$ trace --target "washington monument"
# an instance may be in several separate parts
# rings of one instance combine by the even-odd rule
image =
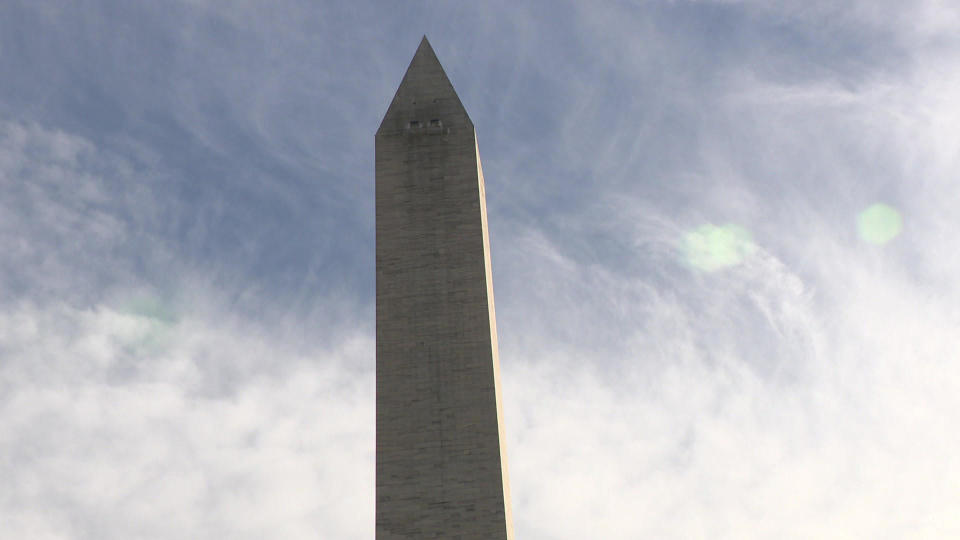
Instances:
[[[511,540],[513,536],[500,390],[498,350],[484,186],[474,126],[425,36],[412,60],[376,134],[376,540]]]

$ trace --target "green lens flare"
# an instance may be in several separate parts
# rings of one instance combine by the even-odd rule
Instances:
[[[858,214],[857,224],[860,237],[867,242],[878,245],[884,245],[900,234],[902,227],[902,218],[898,211],[887,205],[877,202]]]
[[[121,309],[124,313],[138,317],[146,323],[141,330],[126,337],[124,345],[132,351],[144,353],[155,353],[164,350],[170,339],[172,326],[177,323],[178,317],[171,307],[163,302],[160,298],[149,296],[140,296],[129,299]]]
[[[711,224],[704,224],[693,231],[686,233],[683,240],[682,248],[685,260],[692,266],[702,271],[711,272],[739,264],[750,254],[755,251],[756,247],[749,232],[745,229],[737,225],[729,224],[718,226]]]
[[[142,296],[131,299],[126,305],[124,311],[134,315],[150,319],[159,323],[166,324],[171,324],[176,322],[176,316],[172,309],[163,303],[159,298],[146,296]]]

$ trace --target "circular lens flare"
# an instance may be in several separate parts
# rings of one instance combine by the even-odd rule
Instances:
[[[895,209],[885,204],[875,203],[858,214],[857,223],[859,235],[866,242],[877,245],[884,245],[899,235],[902,229],[902,219],[900,213]]]
[[[149,353],[157,352],[165,348],[170,339],[172,326],[177,323],[177,316],[173,309],[160,298],[153,296],[138,296],[128,300],[121,309],[124,313],[138,318],[144,323],[138,332],[127,337],[125,345],[131,349]]]

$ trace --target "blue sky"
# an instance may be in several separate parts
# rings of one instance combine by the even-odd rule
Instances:
[[[946,538],[960,535],[960,294],[959,215],[960,135],[960,9],[953,1],[827,1],[443,2],[12,1],[0,5],[0,464],[0,538],[283,538],[360,539],[373,537],[374,343],[373,135],[422,35],[427,34],[477,128],[486,181],[515,525],[518,538]]]

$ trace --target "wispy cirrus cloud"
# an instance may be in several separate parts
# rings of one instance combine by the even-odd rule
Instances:
[[[309,538],[318,528],[342,538],[365,537],[370,521],[353,517],[372,505],[372,339],[361,328],[312,326],[324,319],[264,305],[259,311],[272,321],[257,323],[236,307],[236,281],[202,274],[205,267],[176,258],[177,251],[163,235],[171,210],[125,157],[101,150],[87,138],[37,125],[6,121],[0,139],[0,170],[3,180],[2,248],[5,252],[0,317],[0,414],[4,485],[0,492],[0,517],[10,538],[93,538],[204,536],[257,537],[274,534]],[[332,297],[325,308],[337,311]]]
[[[506,352],[524,358],[513,373],[506,367],[508,411],[517,411],[512,437],[514,485],[528,487],[517,527],[539,537],[812,537],[829,532],[840,537],[944,537],[958,530],[949,486],[956,481],[950,455],[959,442],[946,427],[955,423],[959,317],[954,305],[959,290],[942,272],[958,263],[943,242],[960,224],[945,207],[953,206],[957,153],[946,144],[957,107],[945,96],[957,56],[912,48],[910,64],[892,72],[884,69],[853,84],[824,70],[787,82],[751,65],[732,66],[690,102],[710,104],[692,130],[699,135],[673,150],[689,158],[677,168],[661,160],[658,170],[619,168],[637,183],[618,192],[604,162],[591,169],[596,198],[543,223],[526,225],[519,236],[501,224],[500,291],[551,316],[544,321],[501,299]],[[737,264],[700,270],[682,265],[686,234],[729,222],[750,232],[757,246]],[[857,234],[857,215],[879,202],[891,205],[902,215],[902,233],[879,248]],[[586,139],[626,140],[625,123],[617,120],[595,131],[569,131],[573,148]]]

